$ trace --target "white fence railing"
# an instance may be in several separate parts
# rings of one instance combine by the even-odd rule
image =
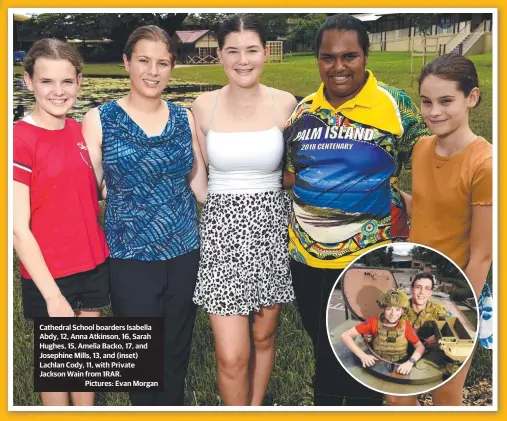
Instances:
[[[449,53],[461,43],[469,34],[470,33],[470,29],[471,21],[468,21],[460,30],[446,45],[446,52]]]
[[[483,35],[486,31],[486,26],[484,20],[476,29],[471,35],[469,38],[464,41],[463,45],[462,54],[465,55],[475,44]]]

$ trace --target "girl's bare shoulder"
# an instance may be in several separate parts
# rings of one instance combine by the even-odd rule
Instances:
[[[211,108],[215,102],[220,90],[215,90],[213,91],[205,92],[199,95],[194,101],[192,105],[192,109],[196,108],[199,112],[205,112]]]
[[[295,97],[292,93],[274,88],[269,88],[273,91],[276,102],[283,106],[288,107],[292,107],[293,110],[297,104],[297,101]]]

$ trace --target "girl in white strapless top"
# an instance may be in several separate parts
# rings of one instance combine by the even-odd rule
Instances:
[[[284,153],[283,127],[296,105],[296,100],[291,94],[261,85],[259,81],[268,50],[265,33],[259,22],[251,16],[235,15],[223,24],[218,34],[219,57],[230,83],[220,90],[203,94],[195,101],[193,109],[202,150],[209,169],[209,181],[208,194],[201,218],[201,257],[194,302],[202,306],[209,313],[216,346],[219,388],[225,405],[261,405],[274,363],[276,331],[281,304],[295,300],[291,281],[287,245],[288,207],[290,202],[282,190],[282,161]],[[253,312],[253,326],[248,320]]]

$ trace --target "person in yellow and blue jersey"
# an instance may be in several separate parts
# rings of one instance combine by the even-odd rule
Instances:
[[[293,208],[289,229],[289,250],[294,289],[303,324],[313,342],[316,365],[314,384],[314,405],[380,405],[383,396],[364,387],[349,376],[336,360],[327,338],[325,317],[327,300],[334,284],[343,269],[358,256],[376,246],[408,238],[408,227],[405,206],[396,182],[402,167],[409,168],[412,147],[420,137],[427,135],[426,128],[417,108],[405,92],[377,81],[373,73],[367,69],[369,42],[367,31],[359,19],[347,14],[339,14],[330,17],[322,24],[317,36],[317,61],[322,83],[318,90],[301,101],[285,126],[286,157],[284,187],[292,188]]]

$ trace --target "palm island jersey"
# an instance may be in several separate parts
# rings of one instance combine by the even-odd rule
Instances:
[[[427,135],[426,127],[416,106],[405,92],[377,81],[371,72],[367,71],[368,79],[356,96],[335,109],[326,100],[323,83],[318,90],[301,101],[286,124],[284,135],[287,147],[286,158],[286,170],[295,173],[295,184],[292,190],[293,208],[289,229],[289,254],[297,261],[318,268],[344,268],[355,258],[372,247],[388,243],[395,239],[405,240],[408,236],[408,225],[406,212],[396,182],[402,168],[410,169],[410,157],[413,146],[419,137]]]

